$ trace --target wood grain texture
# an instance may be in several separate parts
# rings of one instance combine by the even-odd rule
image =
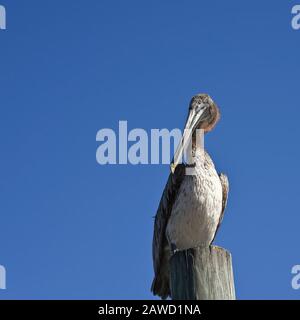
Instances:
[[[176,252],[170,260],[171,286],[171,295],[173,300],[235,300],[235,293],[231,254],[225,249],[215,246],[205,246]]]

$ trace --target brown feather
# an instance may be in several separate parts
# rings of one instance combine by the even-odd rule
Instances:
[[[152,248],[153,260],[155,276],[152,284],[151,291],[165,300],[170,295],[169,276],[169,260],[171,253],[166,236],[166,229],[169,218],[181,184],[185,175],[185,166],[182,164],[178,164],[174,173],[175,174],[170,174],[162,195],[155,218],[153,241]]]
[[[212,242],[214,241],[218,230],[222,222],[224,216],[225,210],[227,204],[229,189],[229,183],[228,178],[225,174],[221,173],[219,175],[222,187],[222,210],[217,228],[213,239]]]

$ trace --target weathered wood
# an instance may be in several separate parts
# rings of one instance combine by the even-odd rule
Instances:
[[[235,293],[231,254],[226,250],[220,247],[214,246],[207,247],[200,247],[176,252],[171,258],[170,262],[171,280],[171,295],[173,300],[235,300]]]

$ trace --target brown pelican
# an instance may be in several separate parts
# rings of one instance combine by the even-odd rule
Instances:
[[[153,241],[153,260],[155,276],[151,288],[153,294],[157,295],[164,299],[170,295],[169,278],[169,260],[173,251],[191,248],[201,245],[210,245],[213,241],[222,220],[227,201],[229,186],[227,176],[223,174],[218,175],[213,162],[206,151],[200,150],[199,146],[195,143],[195,136],[196,129],[202,129],[205,133],[212,130],[220,118],[220,113],[218,108],[208,94],[198,94],[192,98],[189,107],[189,112],[185,127],[185,129],[190,129],[192,133],[192,161],[195,172],[194,175],[186,175],[185,172],[187,165],[183,163],[179,164],[175,156],[181,152],[186,138],[184,133],[171,165],[172,171],[169,177],[161,198],[155,218]]]

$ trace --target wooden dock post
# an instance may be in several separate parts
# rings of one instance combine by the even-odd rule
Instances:
[[[210,246],[208,247],[199,247],[176,252],[170,259],[171,280],[171,296],[173,300],[235,300],[235,293],[231,254],[226,250],[220,247],[214,246]]]

